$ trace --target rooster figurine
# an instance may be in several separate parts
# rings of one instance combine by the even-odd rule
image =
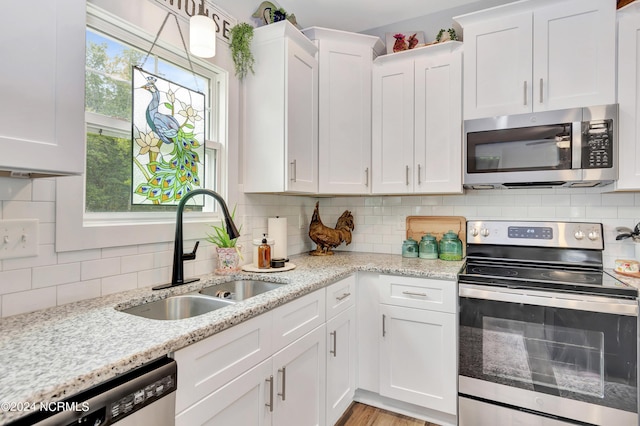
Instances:
[[[347,245],[351,243],[352,236],[350,232],[354,230],[354,221],[353,216],[350,211],[346,210],[337,221],[335,229],[329,228],[322,223],[319,213],[319,202],[317,202],[315,208],[311,221],[309,229],[309,236],[317,245],[316,249],[310,252],[310,255],[322,256],[325,255],[333,255],[332,249],[338,246],[345,241]]]

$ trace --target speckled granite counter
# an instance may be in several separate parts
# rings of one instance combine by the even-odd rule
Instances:
[[[406,259],[398,255],[337,252],[331,257],[292,256],[290,261],[298,266],[292,271],[276,273],[243,273],[231,276],[210,275],[202,277],[201,281],[167,290],[157,291],[145,288],[70,304],[0,320],[0,403],[33,403],[58,401],[129,370],[200,340],[303,295],[332,283],[358,270],[391,274],[435,278],[455,281],[463,262],[446,262],[438,260]],[[188,319],[173,321],[151,320],[130,315],[117,310],[173,295],[189,292],[238,278],[248,278],[280,282],[288,285],[219,310]],[[0,410],[0,426],[28,413],[22,412],[9,412]]]

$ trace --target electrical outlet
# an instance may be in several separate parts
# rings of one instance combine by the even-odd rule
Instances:
[[[27,219],[25,220],[4,220],[0,221],[0,259],[18,258],[34,256],[38,254],[38,219]]]

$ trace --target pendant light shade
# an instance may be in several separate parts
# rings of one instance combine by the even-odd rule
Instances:
[[[191,54],[203,58],[210,58],[216,55],[216,26],[214,21],[209,17],[202,15],[195,15],[190,18],[189,27],[190,25],[190,38],[189,36],[190,50]]]

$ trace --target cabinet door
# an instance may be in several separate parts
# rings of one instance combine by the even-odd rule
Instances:
[[[414,192],[431,193],[462,193],[462,187],[462,62],[461,51],[419,58],[415,62],[415,137]]]
[[[380,394],[388,397],[451,414],[455,414],[457,405],[456,346],[456,318],[455,314],[400,307],[381,304],[382,328],[380,346]]]
[[[277,353],[273,357],[273,374],[276,379],[275,393],[274,424],[295,426],[300,425],[314,425],[321,426],[325,425],[326,365],[325,349],[326,351],[325,325],[322,325]]]
[[[325,294],[325,290],[319,290],[289,302],[279,307],[272,312],[273,317],[272,336],[272,347],[274,352],[281,349],[300,338],[326,321]]]
[[[532,111],[532,87],[531,83],[532,69],[532,14],[527,12],[497,19],[493,19],[475,23],[464,28],[465,57],[464,62],[464,120],[469,119],[510,114],[526,113]]]
[[[287,182],[284,186],[290,191],[315,193],[318,189],[318,120],[317,110],[318,100],[318,64],[316,59],[305,50],[289,39],[286,44],[287,52],[287,67],[286,82],[287,116],[284,124],[286,129],[288,171]]]
[[[372,144],[372,176],[374,193],[409,193],[413,192],[412,170],[413,166],[413,147],[414,131],[413,127],[414,113],[414,90],[413,60],[407,59],[381,64],[374,64],[373,68],[372,119],[373,123]]]
[[[560,2],[548,7],[537,9],[534,13],[533,73],[534,101],[534,111],[550,110],[615,103],[615,2],[596,0],[575,0]]]
[[[177,361],[180,372],[180,385],[177,390],[176,401],[176,412],[179,413],[258,363],[272,355],[272,311],[263,314],[175,352],[173,358]]]
[[[625,12],[620,15],[618,30],[618,85],[620,89],[618,93],[619,111],[619,152],[622,154],[618,156],[619,166],[619,179],[616,183],[616,190],[640,190],[640,147],[638,143],[640,138],[640,9],[637,2],[625,8]]]
[[[0,70],[0,91],[3,97],[3,106],[0,118],[0,170],[23,172],[33,171],[42,174],[81,174],[84,170],[85,135],[84,130],[84,95],[86,2],[78,0],[62,0],[50,2],[37,2],[37,6],[26,10],[24,2],[4,2],[0,28],[2,63]]]
[[[272,388],[269,380],[273,380],[271,359],[264,361],[211,394],[199,402],[176,416],[176,426],[221,425],[240,425],[267,426],[271,425],[271,411],[268,405],[272,400],[271,395]],[[275,387],[273,387],[273,400],[275,397]]]
[[[339,194],[365,194],[370,192],[371,152],[371,82],[372,50],[370,46],[333,40],[321,40],[319,52],[319,90],[319,189],[320,193]]]
[[[356,348],[355,307],[353,306],[342,312],[328,322],[326,326],[327,344],[326,354],[327,358],[327,405],[327,424],[332,425],[336,423],[352,402],[355,390],[355,373]]]

